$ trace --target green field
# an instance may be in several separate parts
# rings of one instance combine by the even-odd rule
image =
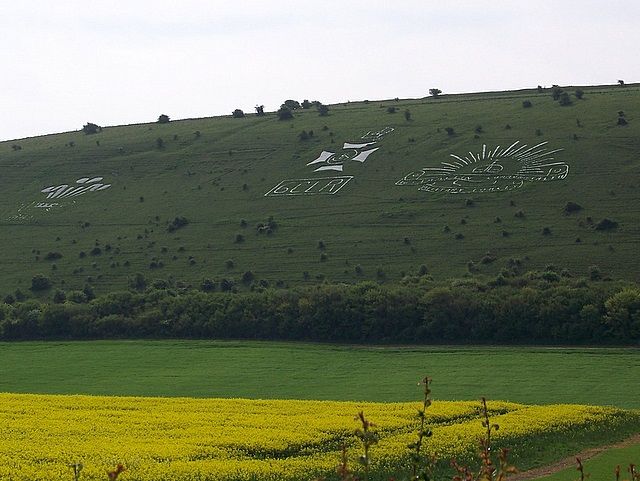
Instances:
[[[97,341],[93,342],[32,342],[0,344],[0,392],[123,395],[219,397],[389,401],[412,401],[421,398],[417,383],[426,373],[433,378],[434,399],[453,400],[479,399],[482,395],[491,399],[536,404],[571,403],[640,408],[640,352],[636,349],[534,348],[484,347],[365,347],[312,344],[194,341]]]
[[[234,119],[229,116],[105,128],[100,134],[86,135],[79,131],[0,143],[0,189],[0,238],[4,256],[0,266],[0,294],[29,289],[32,276],[40,272],[52,280],[54,288],[77,289],[90,282],[99,293],[127,287],[128,279],[139,271],[149,280],[162,279],[180,285],[198,287],[204,278],[238,280],[248,270],[257,279],[281,286],[324,281],[353,282],[364,279],[393,282],[425,265],[436,279],[466,275],[469,261],[475,262],[478,275],[495,276],[511,258],[520,258],[524,269],[540,269],[552,263],[576,276],[587,275],[589,266],[596,265],[615,278],[638,280],[637,256],[640,210],[638,187],[640,136],[640,86],[587,88],[583,100],[573,98],[573,105],[561,108],[548,91],[529,90],[394,101],[357,102],[331,106],[330,115],[322,118],[314,109],[296,111],[293,121],[278,121],[274,114]],[[545,141],[548,149],[563,149],[554,160],[569,165],[569,175],[563,180],[525,182],[521,188],[507,192],[450,194],[419,191],[417,186],[396,185],[406,174],[452,161],[450,154],[464,155],[507,146],[516,141],[532,146]],[[324,151],[340,152],[344,142],[357,142],[366,132],[390,126],[396,129],[379,141],[379,149],[363,162],[346,161],[343,171],[314,172],[314,166],[306,165]],[[354,176],[336,195],[264,197],[281,180],[335,176]],[[35,205],[47,200],[42,188],[69,184],[88,176],[100,176],[111,188],[66,199],[48,211]],[[619,223],[617,228],[605,233],[593,228],[604,217]],[[185,216],[190,224],[170,233],[166,227],[177,216]],[[570,216],[562,211],[569,200],[584,208]],[[270,234],[255,227],[271,218],[277,225]],[[628,126],[617,126],[618,111],[624,111]],[[315,132],[308,141],[299,140],[301,130]],[[523,109],[523,100],[530,100],[534,107]],[[454,128],[456,135],[446,135],[446,127]],[[397,113],[387,113],[387,107],[397,107]],[[410,110],[411,120],[405,120],[404,110]]]
[[[615,467],[620,466],[621,479],[629,479],[630,476],[627,470],[631,463],[636,464],[636,473],[638,469],[637,467],[640,460],[640,444],[635,444],[630,446],[608,450],[590,459],[583,462],[585,473],[590,475],[588,479],[595,480],[615,480]],[[539,478],[539,481],[574,481],[579,478],[579,472],[574,468],[568,468],[552,475]]]

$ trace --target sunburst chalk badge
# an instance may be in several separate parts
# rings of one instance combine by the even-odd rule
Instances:
[[[482,151],[477,153],[469,152],[465,156],[450,154],[453,160],[441,163],[442,167],[424,168],[420,171],[409,173],[395,185],[419,185],[419,190],[431,192],[460,193],[475,193],[508,191],[517,189],[523,186],[525,182],[550,181],[564,179],[568,175],[569,167],[565,162],[556,162],[554,155],[564,149],[550,150],[544,147],[548,142],[543,142],[531,147],[516,141],[506,148],[496,147],[490,150],[483,144]]]

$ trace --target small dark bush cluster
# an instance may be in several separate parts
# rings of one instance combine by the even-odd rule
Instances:
[[[616,229],[618,226],[618,222],[612,220],[607,218],[604,218],[595,225],[595,230],[602,231],[606,231]]]
[[[189,224],[189,222],[187,218],[183,216],[177,216],[171,221],[167,227],[167,231],[171,233],[174,232],[179,229],[184,227]]]
[[[574,202],[568,201],[564,208],[564,212],[568,214],[578,212],[582,210],[582,206]]]
[[[86,134],[88,135],[95,134],[102,131],[102,127],[94,123],[89,122],[83,126],[82,131]]]

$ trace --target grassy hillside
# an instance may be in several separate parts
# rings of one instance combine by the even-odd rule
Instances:
[[[476,263],[476,275],[496,275],[512,257],[521,259],[526,269],[538,269],[552,263],[577,275],[587,275],[589,266],[596,265],[613,277],[638,280],[638,270],[640,142],[640,86],[584,88],[584,98],[578,101],[568,87],[574,104],[564,107],[552,99],[550,90],[444,96],[414,100],[358,102],[332,106],[328,116],[321,118],[314,109],[296,111],[294,120],[280,122],[274,114],[241,118],[221,117],[104,128],[93,136],[80,131],[0,143],[1,186],[0,215],[3,259],[0,263],[0,294],[31,287],[31,277],[40,272],[52,280],[55,287],[80,288],[88,281],[100,292],[126,287],[129,278],[139,271],[148,279],[164,279],[199,286],[203,279],[239,278],[247,271],[274,284],[287,285],[324,280],[350,282],[365,278],[395,281],[425,265],[435,278],[466,275],[469,261]],[[527,180],[517,189],[498,192],[453,193],[420,191],[417,186],[395,185],[407,174],[453,161],[452,153],[462,157],[512,145],[515,141],[532,146],[545,141],[547,150],[563,149],[552,160],[570,166],[565,179],[544,181]],[[309,165],[323,150],[342,154],[343,142],[364,142],[363,135],[389,126],[396,129],[360,151],[380,147],[363,161],[345,160],[342,171],[313,171],[323,163]],[[317,178],[353,176],[336,194],[264,196],[284,179],[315,179],[299,188],[321,191]],[[76,179],[98,177],[111,187],[77,196],[47,200],[42,188],[76,184]],[[618,228],[600,232],[593,227],[605,217],[618,223]],[[487,175],[480,184],[504,186],[511,181]],[[189,224],[170,232],[167,226],[177,217],[185,217]],[[571,200],[584,208],[568,215],[563,207]],[[617,126],[618,112],[622,110],[629,125]],[[273,219],[271,232],[255,228]],[[298,138],[302,130],[314,132],[308,141]],[[60,203],[45,209],[38,202]],[[532,101],[532,108],[523,108],[524,99]],[[452,127],[456,135],[447,135],[445,128]]]

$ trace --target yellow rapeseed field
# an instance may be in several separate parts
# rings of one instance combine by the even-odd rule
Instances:
[[[353,417],[361,410],[377,426],[381,439],[372,449],[373,470],[399,469],[406,460],[408,443],[415,439],[417,403],[370,403],[280,400],[161,398],[0,394],[0,479],[16,481],[53,481],[74,479],[70,464],[83,463],[82,480],[106,480],[106,471],[121,462],[128,468],[120,479],[145,481],[230,480],[304,480],[331,473],[340,460],[340,447],[346,440],[352,458],[360,454],[353,433],[358,424]],[[495,437],[498,444],[524,447],[532,436],[573,437],[599,430],[615,429],[626,423],[639,423],[640,414],[613,408],[570,405],[532,406],[502,402],[489,402],[491,420],[501,426]],[[482,431],[479,402],[435,402],[426,412],[434,433],[427,443],[430,451],[441,458],[468,458],[476,451],[476,441]]]

